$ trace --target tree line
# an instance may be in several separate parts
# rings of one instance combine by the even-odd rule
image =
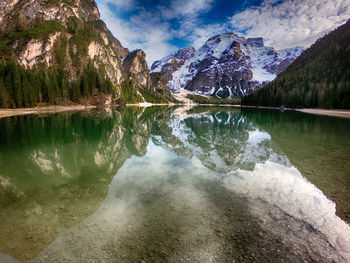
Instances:
[[[320,39],[291,64],[286,71],[280,74],[277,79],[245,97],[241,100],[243,105],[277,106],[284,105],[290,107],[297,107],[342,108],[350,109],[350,20],[347,23]]]
[[[78,79],[70,79],[68,72],[61,69],[40,67],[33,69],[26,69],[22,67],[12,60],[4,64],[0,64],[0,108],[16,108],[37,106],[39,104],[48,104],[55,105],[70,102],[79,102],[82,97],[97,95],[102,93],[109,94],[113,93],[113,85],[110,80],[97,70],[92,63],[88,63],[83,69],[82,73]]]

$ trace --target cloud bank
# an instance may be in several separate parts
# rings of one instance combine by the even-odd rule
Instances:
[[[309,47],[316,40],[335,28],[346,22],[350,17],[350,0],[291,0],[285,1],[269,0],[265,0],[261,6],[253,8],[249,8],[244,11],[237,14],[232,17],[230,22],[233,29],[247,36],[252,37],[260,36],[264,37],[266,44],[274,47],[280,49],[297,46]]]
[[[198,48],[205,40],[216,32],[222,33],[227,29],[222,25],[204,25],[204,21],[199,16],[211,9],[214,0],[174,0],[150,6],[142,6],[142,1],[132,0],[97,0],[102,18],[116,38],[121,41],[122,45],[132,50],[137,49],[143,49],[146,53],[149,66],[156,60],[158,60],[183,47],[193,45]]]
[[[230,15],[219,21],[214,20],[210,17],[218,4],[221,0],[166,0],[162,1],[150,0],[146,1],[138,0],[97,0],[98,5],[103,19],[116,38],[120,40],[123,45],[131,50],[142,49],[146,52],[149,66],[153,62],[185,46],[193,46],[198,49],[210,36],[226,32],[235,32],[248,37],[263,37],[266,44],[279,49],[298,46],[308,47],[318,38],[344,23],[350,18],[350,0],[243,0],[229,11]],[[217,16],[222,15],[218,12]]]

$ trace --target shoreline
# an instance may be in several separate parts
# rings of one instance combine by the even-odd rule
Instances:
[[[87,110],[96,108],[96,106],[88,105],[90,106],[80,105],[73,105],[69,106],[46,106],[40,107],[26,108],[6,109],[0,109],[0,118],[4,118],[9,117],[22,115],[39,114],[56,113],[70,111],[76,111]]]
[[[285,108],[284,111],[295,111],[304,113],[309,114],[327,116],[345,118],[350,118],[350,110],[342,109],[332,109],[312,108],[307,108],[299,109],[289,108]],[[275,107],[259,106],[258,108],[255,106],[242,105],[239,107],[243,108],[262,109],[282,110],[281,109],[280,107]],[[236,106],[237,105],[233,106],[236,107]]]
[[[38,114],[56,113],[70,111],[77,111],[88,110],[97,108],[96,106],[90,105],[66,105],[64,106],[48,106],[28,108],[4,109],[0,109],[0,118],[23,115]],[[125,107],[141,107],[164,106],[180,106],[184,107],[189,106],[193,107],[200,106],[221,107],[244,108],[256,108],[256,106],[237,105],[231,104],[201,104],[191,103],[193,104],[179,103],[180,104],[172,103],[137,103],[133,104],[126,104]],[[285,108],[284,111],[295,111],[310,114],[326,116],[345,118],[350,118],[350,110],[336,109],[314,109],[310,108],[300,109]],[[256,109],[266,109],[280,110],[280,107],[266,107],[260,106]]]
[[[309,114],[319,115],[335,117],[346,118],[350,118],[350,110],[338,110],[318,109],[295,109],[295,111],[301,112]]]

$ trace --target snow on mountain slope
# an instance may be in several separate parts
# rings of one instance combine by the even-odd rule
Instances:
[[[234,98],[241,97],[253,91],[265,82],[274,80],[277,75],[286,69],[303,51],[302,47],[293,48],[277,51],[273,48],[264,46],[264,42],[262,38],[244,38],[232,33],[227,33],[212,37],[200,48],[196,51],[192,48],[187,48],[179,50],[176,54],[168,56],[152,65],[151,72],[159,72],[165,77],[172,92],[179,92],[186,90],[198,94],[209,95],[224,98]]]

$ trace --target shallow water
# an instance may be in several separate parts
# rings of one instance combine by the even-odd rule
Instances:
[[[342,220],[349,220],[350,150],[350,120],[287,112],[247,110],[234,110],[226,108],[197,108],[189,110],[154,107],[146,109],[128,108],[110,113],[96,111],[38,116],[13,117],[0,120],[0,262],[241,262],[350,262],[350,226]]]

